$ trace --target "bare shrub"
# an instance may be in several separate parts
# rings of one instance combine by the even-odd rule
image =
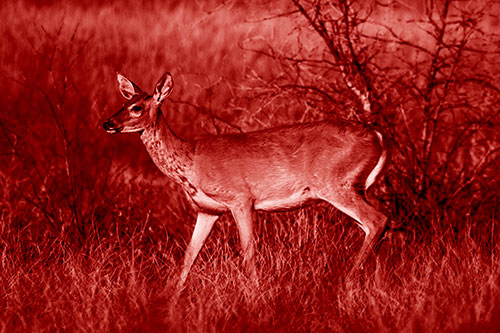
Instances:
[[[255,88],[251,101],[287,100],[289,113],[302,115],[303,119],[336,118],[355,120],[380,129],[385,133],[392,146],[392,163],[384,179],[385,202],[396,224],[421,230],[461,228],[469,215],[486,223],[498,213],[495,209],[499,196],[496,170],[499,166],[500,149],[498,132],[500,105],[498,81],[500,72],[495,64],[499,55],[498,38],[489,13],[499,9],[497,3],[486,1],[475,3],[448,0],[432,3],[418,11],[411,7],[401,9],[395,1],[389,3],[352,1],[295,1],[285,16],[297,24],[281,47],[267,44],[254,51],[266,55],[275,61],[276,69],[272,74],[255,72],[249,85]]]

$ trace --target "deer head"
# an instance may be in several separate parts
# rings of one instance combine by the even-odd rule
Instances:
[[[154,125],[157,116],[161,105],[171,92],[173,87],[173,81],[170,73],[166,72],[159,80],[155,87],[153,95],[143,92],[138,86],[121,74],[117,72],[117,78],[119,85],[119,89],[122,95],[128,100],[117,113],[107,120],[103,125],[104,129],[109,133],[122,133],[141,132],[145,129]]]

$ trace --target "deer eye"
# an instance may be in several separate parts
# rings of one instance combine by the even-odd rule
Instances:
[[[137,112],[138,112],[142,110],[142,107],[135,105],[134,105],[131,110]]]

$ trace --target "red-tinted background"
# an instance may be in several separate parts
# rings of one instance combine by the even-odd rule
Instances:
[[[134,3],[4,1],[0,6],[2,46],[0,50],[0,191],[1,321],[4,329],[38,329],[121,330],[169,328],[199,330],[259,329],[402,330],[433,330],[496,327],[495,316],[500,315],[498,243],[499,153],[499,4],[487,1],[439,1],[333,2],[233,2]],[[363,273],[347,281],[343,279],[362,240],[362,233],[350,219],[323,203],[291,213],[259,214],[257,225],[260,290],[250,288],[241,269],[237,235],[231,215],[222,217],[196,263],[185,293],[174,307],[170,299],[178,267],[193,226],[195,213],[179,188],[157,170],[136,134],[109,136],[102,128],[103,121],[119,109],[123,100],[117,89],[117,70],[149,92],[164,71],[172,72],[175,86],[163,109],[174,132],[185,138],[267,128],[278,125],[325,119],[357,120],[383,131],[391,145],[391,162],[374,193],[395,230],[383,244],[376,263],[373,257]],[[357,90],[369,96],[371,108],[365,112]]]

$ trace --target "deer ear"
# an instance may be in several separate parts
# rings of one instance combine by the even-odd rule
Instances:
[[[117,73],[117,78],[119,85],[119,89],[121,93],[126,99],[130,99],[135,95],[141,94],[143,92],[142,91],[139,87],[129,80],[124,76],[119,73]]]
[[[170,73],[166,72],[159,80],[155,88],[153,97],[155,101],[159,104],[161,104],[165,99],[165,98],[169,96],[173,88],[173,82],[172,77]]]

